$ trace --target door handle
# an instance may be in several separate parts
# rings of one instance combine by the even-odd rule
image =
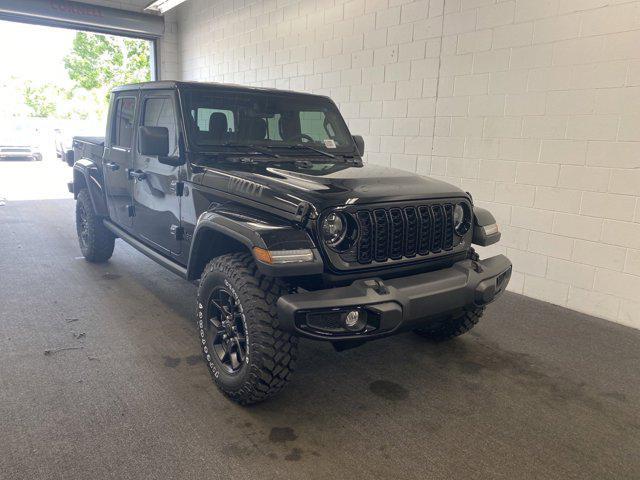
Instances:
[[[129,179],[133,179],[135,181],[141,181],[145,179],[146,179],[147,175],[146,173],[140,170],[129,170],[128,173]]]
[[[120,167],[121,166],[117,163],[113,162],[107,162],[106,164],[105,162],[105,167],[106,167],[113,171],[117,171]]]

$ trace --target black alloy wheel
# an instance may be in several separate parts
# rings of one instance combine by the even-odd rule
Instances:
[[[218,287],[213,290],[208,303],[207,316],[206,341],[212,356],[227,373],[236,374],[244,366],[248,353],[248,342],[244,315],[240,303],[226,287]]]

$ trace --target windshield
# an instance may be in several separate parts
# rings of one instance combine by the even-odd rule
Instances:
[[[185,91],[183,98],[189,141],[197,150],[205,152],[216,151],[222,146],[256,146],[283,150],[277,152],[285,154],[298,146],[306,147],[305,154],[314,154],[313,149],[333,154],[354,153],[355,147],[345,123],[335,105],[327,98],[281,93],[257,92],[215,92],[204,90]]]

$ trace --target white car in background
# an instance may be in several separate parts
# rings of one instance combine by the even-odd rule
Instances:
[[[42,161],[43,157],[41,153],[38,148],[26,145],[4,145],[0,144],[0,160],[9,159],[25,159],[38,161]]]
[[[56,157],[64,161],[64,156],[66,151],[72,148],[72,140],[70,136],[66,134],[63,130],[59,128],[54,128],[54,138],[56,154]]]
[[[19,125],[12,125],[10,124],[0,130],[0,160],[10,159],[11,160],[29,160],[42,161],[43,157],[39,144],[40,133],[38,128],[30,128]]]

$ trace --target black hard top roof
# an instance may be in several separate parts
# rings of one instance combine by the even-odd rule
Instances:
[[[254,87],[242,85],[211,82],[189,82],[181,81],[167,80],[165,81],[155,81],[117,86],[111,91],[116,92],[140,90],[167,89],[211,89],[229,92],[230,91],[235,91],[239,93],[273,93],[299,95],[326,98],[326,96],[294,91],[259,87]]]

